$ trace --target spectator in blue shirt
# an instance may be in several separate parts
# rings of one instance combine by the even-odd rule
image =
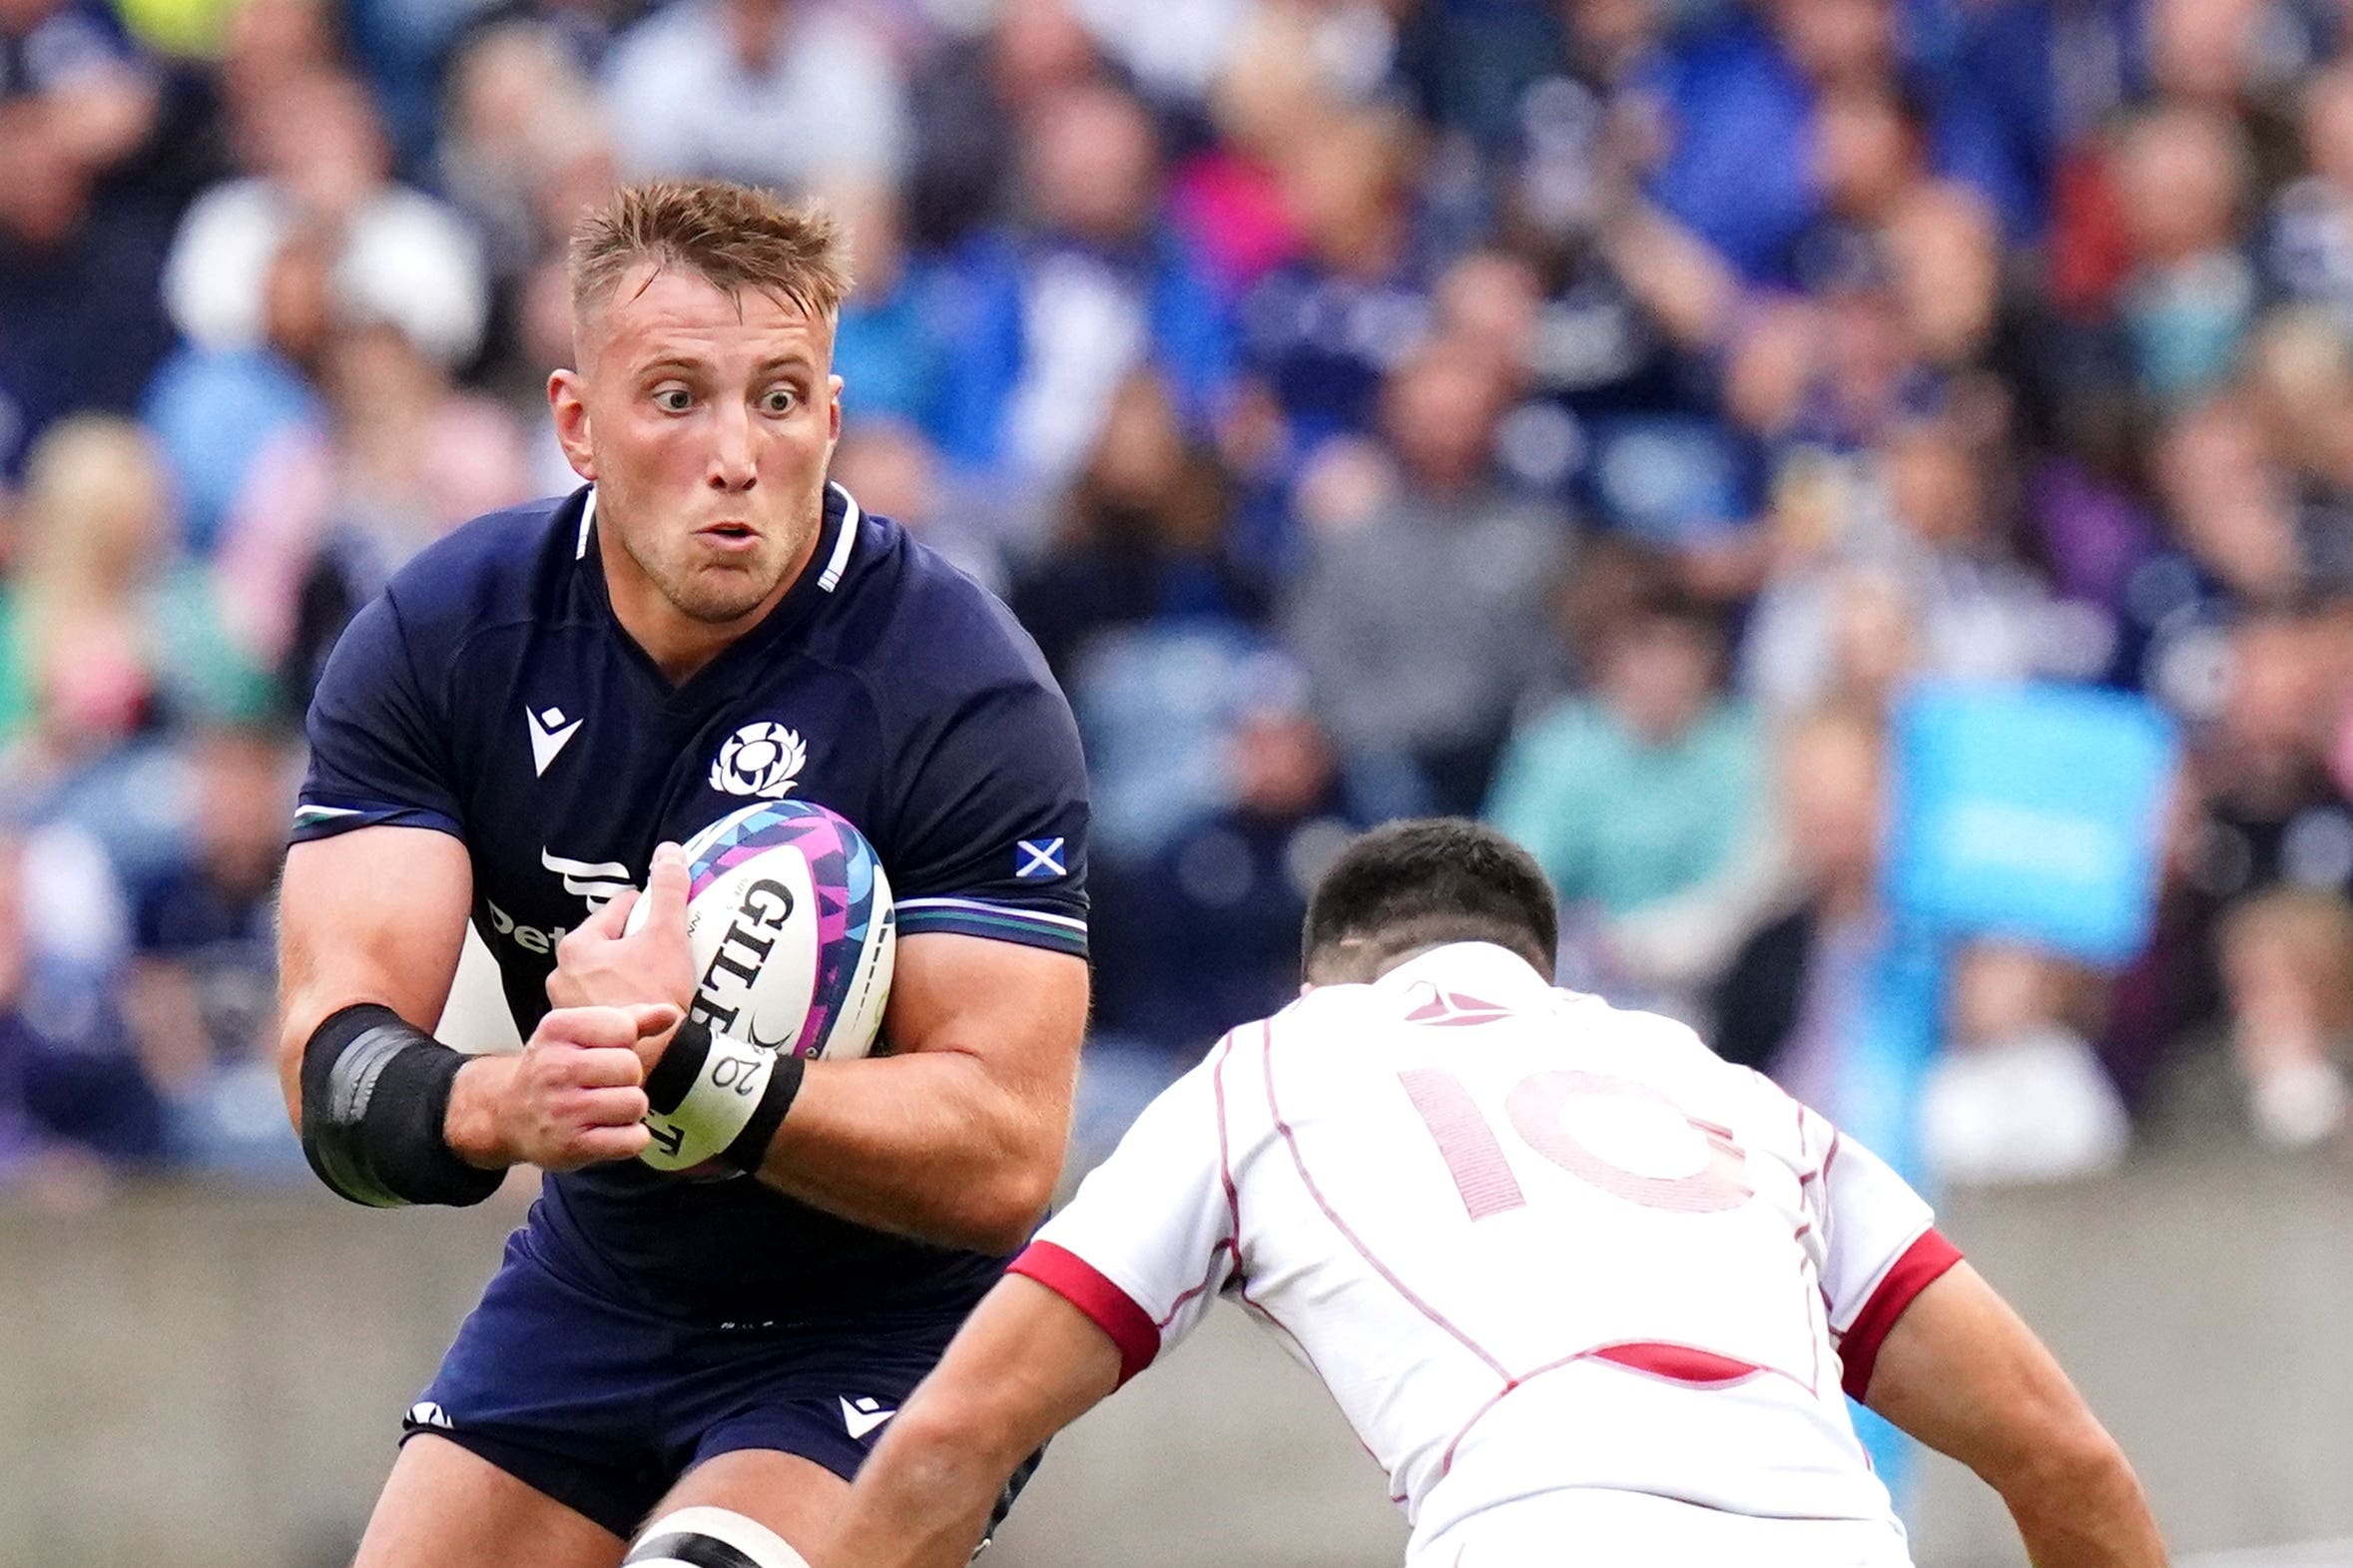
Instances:
[[[1075,472],[1101,431],[1112,394],[1128,373],[1148,365],[1164,376],[1188,429],[1205,431],[1229,384],[1233,358],[1231,332],[1204,268],[1161,222],[1163,152],[1151,118],[1134,98],[1107,84],[1059,90],[1037,110],[1023,154],[1029,223],[977,237],[950,262],[942,281],[942,329],[956,345],[934,428],[947,460],[968,470],[995,471],[1019,486],[1050,494]]]
[[[1405,127],[1383,114],[1367,111],[1337,116],[1294,151],[1283,175],[1287,199],[1308,243],[1308,255],[1265,275],[1242,304],[1244,350],[1251,374],[1269,391],[1283,418],[1285,443],[1294,468],[1305,465],[1322,442],[1335,435],[1361,435],[1375,429],[1384,378],[1416,353],[1433,330],[1436,265],[1417,240],[1412,195],[1415,155]]]
[[[1895,9],[1890,0],[1770,0],[1760,18],[1745,14],[1680,50],[1666,76],[1669,147],[1655,178],[1655,194],[1665,208],[1754,281],[1787,281],[1786,260],[1796,240],[1822,212],[1822,193],[1812,174],[1818,97],[1828,90],[1892,82],[1903,68]],[[2003,149],[1993,117],[1958,82],[1924,81],[1935,166],[1981,190],[2015,235],[2039,228],[2039,198],[2023,186]]]
[[[134,1168],[152,1164],[165,1152],[163,1108],[142,1074],[108,994],[105,971],[75,957],[44,950],[31,922],[42,897],[29,886],[27,837],[14,828],[0,831],[0,1188],[27,1186],[38,1196],[69,1198],[91,1190],[109,1166]]]
[[[902,208],[894,189],[868,183],[844,188],[828,197],[828,204],[856,238],[857,290],[843,304],[834,347],[833,370],[844,378],[849,416],[860,421],[881,419],[927,427],[939,402],[953,348],[939,329],[939,303],[929,269],[905,251],[902,242]]]
[[[298,764],[287,738],[267,727],[215,724],[194,738],[181,762],[185,854],[147,870],[129,885],[131,1020],[148,1076],[168,1103],[176,1158],[206,1167],[298,1166],[298,1152],[278,1112],[276,1067],[267,1050],[276,1008],[275,886]]]
[[[41,429],[62,416],[87,408],[129,412],[171,337],[155,287],[172,217],[169,192],[141,192],[125,182],[147,151],[159,121],[161,97],[155,69],[140,54],[110,9],[95,0],[35,0],[0,10],[0,478],[14,476]]]

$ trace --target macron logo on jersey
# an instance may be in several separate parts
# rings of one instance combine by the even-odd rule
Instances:
[[[854,1401],[841,1395],[839,1399],[848,1435],[854,1439],[862,1439],[895,1414],[895,1408],[882,1408],[878,1401],[870,1397],[862,1397]]]
[[[561,708],[551,706],[539,713],[525,707],[536,776],[542,776],[572,738],[581,728],[584,721],[576,719],[567,723]]]

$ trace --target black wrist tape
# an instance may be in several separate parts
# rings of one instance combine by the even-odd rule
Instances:
[[[644,1080],[656,1145],[666,1158],[652,1162],[662,1169],[679,1169],[680,1163],[708,1157],[755,1175],[801,1085],[807,1064],[799,1057],[714,1036],[706,1022],[691,1018],[679,1024],[662,1056]],[[737,1129],[723,1148],[707,1156],[680,1155],[682,1144],[725,1135],[731,1125]],[[748,1058],[765,1066],[765,1080],[747,1114],[740,1096],[752,1092],[742,1069]]]
[[[756,1175],[802,1084],[806,1068],[806,1059],[791,1055],[780,1055],[758,1108],[739,1134],[718,1157],[723,1163]]]
[[[444,1127],[453,1081],[467,1058],[406,1023],[388,1007],[364,1003],[342,1008],[321,1023],[305,1044],[301,1072],[301,1143],[312,1170],[329,1189],[351,1202],[374,1207],[428,1204],[467,1206],[483,1201],[502,1184],[503,1173],[469,1166],[448,1148]]]
[[[711,1030],[701,1021],[690,1017],[677,1026],[663,1054],[646,1077],[643,1086],[652,1111],[666,1116],[676,1112],[703,1072],[711,1049]]]

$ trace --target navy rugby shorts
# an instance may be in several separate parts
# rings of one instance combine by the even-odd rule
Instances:
[[[658,1316],[582,1288],[549,1267],[527,1228],[509,1237],[503,1266],[461,1327],[436,1376],[403,1421],[403,1439],[424,1431],[446,1438],[626,1539],[683,1473],[716,1454],[755,1447],[802,1455],[849,1480],[887,1428],[887,1419],[941,1356],[961,1317],[931,1312],[912,1317],[871,1312],[852,1323],[711,1324]],[[1033,1467],[1032,1458],[999,1501],[999,1520]]]

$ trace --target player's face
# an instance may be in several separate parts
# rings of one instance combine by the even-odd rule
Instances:
[[[598,486],[598,523],[615,603],[627,623],[632,602],[658,621],[674,615],[707,631],[746,627],[776,603],[811,556],[822,521],[825,478],[840,429],[839,378],[830,375],[831,324],[763,291],[727,292],[695,272],[649,264],[623,278],[611,297],[579,323],[579,372],[559,372],[550,384],[558,431],[575,469]]]

